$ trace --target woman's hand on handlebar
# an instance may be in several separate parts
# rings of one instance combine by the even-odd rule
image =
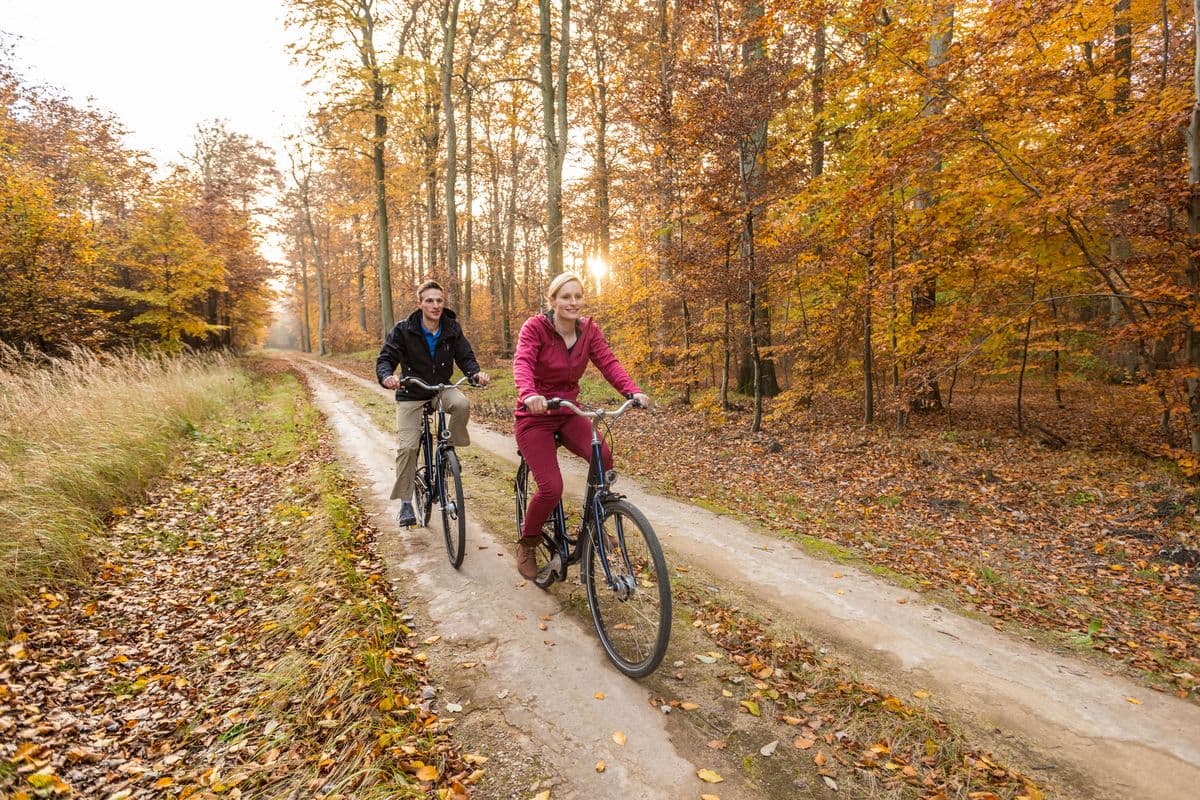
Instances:
[[[548,409],[547,400],[543,395],[531,395],[525,398],[524,403],[526,409],[532,413],[539,414],[546,413]]]
[[[649,409],[651,406],[651,401],[648,395],[641,393],[635,393],[632,398],[644,409]]]

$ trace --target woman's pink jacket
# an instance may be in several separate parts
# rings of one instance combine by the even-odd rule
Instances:
[[[590,360],[617,391],[628,397],[641,391],[614,355],[598,325],[591,318],[581,317],[577,323],[578,339],[569,351],[547,314],[539,314],[525,321],[521,329],[513,362],[513,370],[518,399],[516,413],[518,417],[531,415],[524,407],[525,398],[538,394],[548,399],[556,397],[576,401],[580,392],[579,381]],[[557,413],[572,413],[567,409],[559,409]]]

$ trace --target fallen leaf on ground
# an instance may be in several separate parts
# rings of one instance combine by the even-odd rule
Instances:
[[[714,771],[707,769],[702,769],[697,772],[697,776],[703,781],[709,783],[718,783],[724,781],[723,777]]]
[[[626,744],[627,738],[625,733],[621,731],[617,731],[612,734],[612,740],[619,745],[623,746]]]
[[[603,773],[606,768],[606,762],[603,760],[601,760],[596,763],[595,768],[596,773]]]

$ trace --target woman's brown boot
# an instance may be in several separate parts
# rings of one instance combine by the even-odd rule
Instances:
[[[538,572],[536,556],[536,550],[540,542],[540,536],[522,537],[518,540],[517,552],[517,567],[520,575],[526,579],[531,580],[535,578]]]

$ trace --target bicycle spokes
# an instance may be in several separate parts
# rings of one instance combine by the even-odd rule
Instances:
[[[664,655],[669,636],[671,611],[669,578],[657,539],[649,524],[638,510],[624,501],[616,501],[608,504],[591,540],[587,544],[584,571],[586,589],[596,627],[607,653],[620,670],[634,677],[642,677],[654,669]]]

